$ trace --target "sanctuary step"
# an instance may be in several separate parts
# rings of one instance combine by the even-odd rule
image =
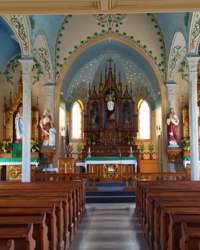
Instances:
[[[133,192],[128,192],[124,191],[125,185],[122,183],[98,183],[96,186],[97,191],[93,192],[86,192],[86,202],[89,203],[131,203],[135,202],[135,193]]]

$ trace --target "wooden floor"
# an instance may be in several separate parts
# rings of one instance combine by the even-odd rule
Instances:
[[[91,204],[87,206],[87,213],[82,222],[79,228],[79,231],[74,240],[70,250],[134,250],[147,250],[148,248],[141,229],[136,216],[134,216],[134,205],[130,204]]]

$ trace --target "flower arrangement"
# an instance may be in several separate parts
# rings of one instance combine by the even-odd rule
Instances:
[[[12,145],[11,141],[7,140],[4,140],[0,142],[0,151],[1,151],[5,153],[11,152],[12,150]]]
[[[39,142],[36,141],[32,139],[31,142],[31,152],[39,152],[40,150],[40,146]]]

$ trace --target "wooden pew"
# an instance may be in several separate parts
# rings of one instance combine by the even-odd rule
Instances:
[[[198,214],[191,215],[187,214],[180,214],[172,213],[174,214],[170,214],[170,221],[168,231],[169,232],[168,247],[169,249],[173,249],[175,250],[180,248],[181,249],[182,249],[181,244],[179,245],[180,240],[181,242],[181,237],[185,239],[184,242],[186,242],[187,237],[186,239],[185,235],[186,237],[185,229],[183,233],[183,229],[181,232],[181,227],[183,223],[189,223],[190,227],[192,224],[192,227],[197,226],[200,230],[200,215]],[[185,245],[185,243],[182,243],[183,244]],[[184,246],[183,248],[185,248]]]
[[[33,224],[33,237],[36,242],[36,250],[45,250],[49,249],[49,244],[47,234],[48,228],[47,230],[46,218],[46,214],[42,214],[44,215],[28,216],[0,216],[0,228],[6,228],[9,226],[13,226],[14,224],[14,227],[25,225]]]
[[[58,241],[59,249],[63,249],[64,245],[63,232],[63,214],[62,203],[59,201],[44,200],[32,199],[33,198],[27,199],[21,199],[17,198],[12,200],[6,199],[0,199],[0,208],[11,208],[9,207],[18,208],[24,208],[24,209],[29,207],[34,208],[38,207],[41,208],[46,208],[50,207],[51,208],[55,206],[55,210],[56,216],[57,225]]]
[[[193,204],[185,204],[185,207],[182,203],[178,208],[178,202],[177,202],[173,205],[164,207],[164,204],[161,210],[160,221],[159,220],[160,225],[160,229],[157,229],[154,240],[154,248],[157,249],[168,249],[169,245],[169,241],[173,236],[172,237],[173,232],[170,232],[169,229],[170,229],[169,218],[170,214],[174,214],[181,215],[184,217],[186,215],[194,215],[199,216],[200,214],[200,206],[199,202],[198,204],[194,206]],[[180,237],[177,233],[176,238],[178,243],[180,239]],[[170,246],[174,247],[174,244],[170,244]],[[180,231],[177,228],[176,232]],[[177,250],[180,248],[174,248]],[[174,242],[172,243],[177,243],[175,242]],[[175,246],[178,247],[178,245]]]
[[[0,243],[2,240],[2,242],[9,239],[14,240],[15,250],[34,250],[35,248],[35,242],[32,235],[33,235],[33,225],[31,224],[29,225],[13,227],[0,228]]]
[[[52,182],[51,185],[45,183],[29,184],[22,184],[4,185],[0,184],[0,199],[5,198],[8,200],[14,199],[10,197],[13,195],[18,197],[16,198],[25,199],[30,199],[30,200],[34,197],[39,195],[41,197],[36,199],[55,199],[52,201],[55,201],[57,194],[57,198],[62,199],[62,200],[67,197],[71,190],[72,195],[71,196],[71,201],[70,199],[71,207],[68,203],[68,199],[64,199],[67,201],[65,205],[65,212],[64,221],[66,221],[65,225],[69,225],[67,223],[68,220],[67,215],[71,213],[72,216],[69,216],[75,220],[79,215],[80,217],[81,210],[83,211],[84,210],[83,205],[84,205],[83,192],[83,183],[78,182],[74,183],[73,183],[72,187],[68,185],[64,184],[63,185],[57,184],[56,183],[54,187],[52,187]],[[63,195],[63,193],[61,198],[61,192],[67,192],[67,194]],[[45,192],[41,192],[41,190],[49,190]],[[49,196],[48,198],[45,196]],[[64,227],[65,228],[69,226]],[[60,238],[62,238],[61,235]],[[65,236],[62,237],[65,238]],[[63,216],[59,217],[60,218]]]
[[[47,216],[48,237],[49,245],[50,249],[57,249],[58,244],[57,241],[57,229],[56,222],[55,207],[51,208],[25,208],[27,209],[21,208],[0,208],[0,216],[32,216],[43,215],[45,212]]]
[[[1,239],[0,244],[0,249],[3,250],[14,250],[15,249],[14,240],[8,239]]]
[[[54,192],[48,192],[47,194],[47,191],[43,192],[37,191],[33,191],[31,194],[28,189],[24,191],[19,193],[18,191],[8,191],[8,190],[4,192],[3,197],[0,191],[0,199],[5,198],[5,194],[6,195],[6,199],[11,200],[22,199],[26,199],[28,200],[36,198],[38,202],[45,200],[52,201],[60,201],[62,202],[63,216],[61,213],[61,217],[58,218],[59,223],[58,226],[58,230],[63,234],[63,238],[65,243],[65,245],[69,246],[70,236],[70,230],[71,228],[70,223],[72,223],[72,219],[69,220],[71,212],[71,209],[69,209],[69,205],[68,194],[63,194],[63,192],[58,192],[60,191]]]
[[[180,222],[178,231],[174,232],[171,227],[174,222],[168,223],[168,220],[173,220],[172,212],[171,210],[178,215],[182,216],[186,215],[189,221],[191,215],[196,216],[198,219],[200,215],[200,182],[165,182],[167,181],[162,182],[158,181],[159,182],[148,182],[138,183],[137,189],[140,197],[137,201],[138,211],[139,216],[143,216],[142,222],[145,229],[147,229],[147,237],[149,234],[149,243],[151,248],[156,249],[178,249],[176,244],[174,245],[173,239],[175,234],[177,236],[176,232],[180,232]],[[174,240],[179,243],[180,236]],[[154,239],[154,245],[152,241],[153,241]]]
[[[182,233],[182,237],[180,241],[180,244],[181,250],[199,250],[200,248],[200,227],[188,226],[188,224],[184,222],[181,225]]]
[[[52,190],[57,192],[61,191],[59,192],[67,191],[68,193],[71,189],[72,193],[72,196],[70,202],[71,202],[70,211],[71,217],[73,220],[73,222],[71,218],[71,231],[72,231],[75,224],[77,229],[77,218],[80,213],[80,210],[84,211],[83,207],[81,210],[79,205],[79,207],[76,205],[81,203],[76,201],[80,199],[78,196],[80,192],[79,190],[78,192],[76,187],[78,184],[78,188],[82,187],[82,184],[78,183],[75,183],[75,190],[74,187],[69,187],[69,185],[67,185],[63,184],[62,186],[57,184],[56,184],[52,187],[47,188],[49,193]],[[41,193],[41,189],[45,189],[47,185],[45,184],[34,184],[30,186],[29,187],[29,191],[31,187],[31,192],[38,192],[36,191],[37,189],[39,193]],[[24,193],[24,187],[27,187],[26,183],[23,187],[23,185],[15,185],[16,190],[23,190]],[[7,186],[1,186],[3,191],[2,190],[3,194],[5,194],[5,190],[8,191],[10,187],[6,185]],[[83,202],[81,206],[85,205],[84,204]]]

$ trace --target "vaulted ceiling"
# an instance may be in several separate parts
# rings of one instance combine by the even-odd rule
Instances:
[[[0,14],[17,14],[15,13],[23,14],[21,13],[28,14],[84,14],[107,13],[124,13],[159,12],[168,12],[191,11],[196,11],[200,10],[200,0],[192,0],[188,1],[184,0],[169,0],[165,1],[161,0],[61,0],[57,1],[53,0],[30,0],[26,1],[22,0],[0,0]]]

